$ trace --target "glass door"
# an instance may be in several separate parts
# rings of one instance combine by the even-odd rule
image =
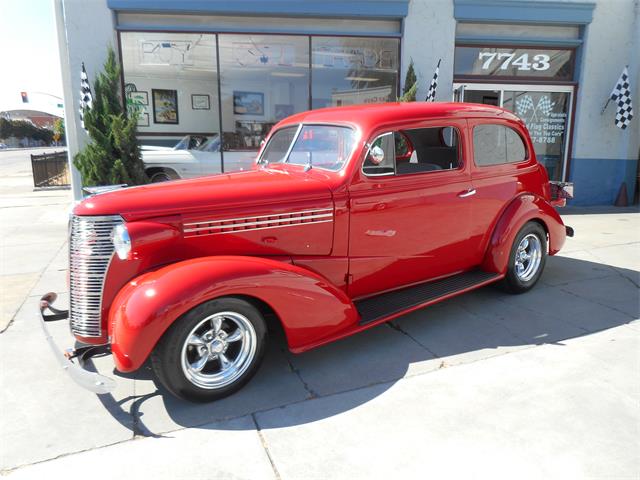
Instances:
[[[526,124],[530,134],[538,161],[546,167],[551,180],[565,180],[567,174],[566,170],[571,123],[571,117],[574,86],[484,84],[454,84],[454,91],[460,92],[454,100],[472,103],[477,103],[500,106],[518,115]]]

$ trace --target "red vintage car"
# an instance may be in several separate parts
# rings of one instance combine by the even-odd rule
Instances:
[[[130,188],[88,197],[75,207],[70,224],[70,328],[77,340],[88,345],[64,356],[50,341],[62,364],[77,382],[101,394],[113,388],[114,380],[82,368],[82,360],[109,349],[120,373],[137,370],[149,357],[158,380],[176,396],[197,401],[211,401],[233,393],[249,380],[261,364],[267,341],[267,319],[274,319],[283,328],[290,351],[299,353],[358,332],[422,307],[498,281],[508,292],[521,293],[531,289],[541,276],[547,255],[556,255],[571,232],[554,209],[550,183],[545,169],[537,161],[524,123],[507,110],[489,106],[455,103],[398,103],[323,109],[296,114],[276,124],[259,153],[253,170]],[[42,298],[43,322],[67,317],[67,312],[53,308],[54,293]],[[567,193],[567,185],[555,186],[554,192]]]

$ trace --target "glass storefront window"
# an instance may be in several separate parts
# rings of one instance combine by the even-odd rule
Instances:
[[[261,142],[269,132],[273,125],[289,115],[309,109],[309,37],[272,35],[243,35],[219,34],[221,96],[222,104],[222,130],[225,170],[227,171],[250,165],[254,159]]]
[[[503,94],[503,107],[515,113],[525,122],[531,138],[538,161],[546,167],[551,180],[562,180],[564,153],[566,147],[570,99],[570,94],[566,92],[514,91],[505,90]]]
[[[311,42],[312,46],[312,108],[368,103],[378,103],[396,100],[398,85],[398,64],[399,40],[386,38],[319,37],[313,37]]]
[[[397,98],[400,39],[396,38],[328,37],[315,36],[138,32],[121,32],[120,37],[126,101],[129,109],[140,114],[138,130],[143,152],[143,159],[149,168],[171,170],[171,177],[186,177],[251,168],[262,141],[277,122],[295,113],[321,107],[393,101]],[[314,160],[321,155],[314,150]]]
[[[151,133],[164,133],[176,139],[176,143],[186,134],[218,135],[219,121],[217,91],[216,48],[215,34],[199,34],[143,32],[123,32],[121,36],[122,56],[126,100],[128,107],[137,109],[140,113],[139,130],[140,134]]]

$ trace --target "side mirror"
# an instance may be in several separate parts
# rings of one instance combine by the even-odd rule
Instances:
[[[369,158],[371,162],[375,165],[380,165],[383,161],[385,156],[384,154],[384,150],[379,146],[374,146],[370,149],[369,154]]]

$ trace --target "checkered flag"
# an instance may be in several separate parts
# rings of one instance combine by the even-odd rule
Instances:
[[[552,102],[549,96],[545,95],[539,99],[537,107],[537,110],[546,116],[549,116],[555,104],[555,102]]]
[[[430,84],[429,88],[425,101],[428,102],[435,102],[436,92],[439,73],[439,68],[441,61],[441,59],[439,59],[433,78]]]
[[[87,74],[85,68],[84,63],[82,63],[81,77],[80,100],[80,104],[79,111],[81,123],[82,128],[86,131],[84,123],[84,111],[92,109],[92,95],[89,83]]]
[[[522,117],[530,110],[534,110],[534,103],[532,98],[530,95],[526,95],[516,100],[516,106],[517,114]]]
[[[610,97],[616,104],[616,110],[615,125],[619,128],[626,129],[633,117],[633,112],[632,105],[630,84],[629,80],[628,67],[625,67],[616,85],[612,91]]]

